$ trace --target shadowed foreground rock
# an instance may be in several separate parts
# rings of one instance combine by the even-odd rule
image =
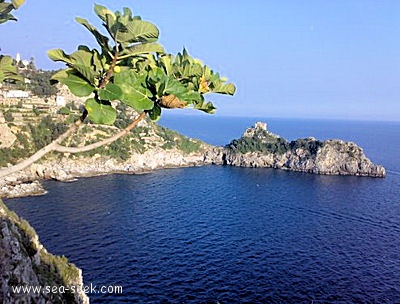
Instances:
[[[40,293],[17,293],[13,291],[12,286],[50,286],[54,287],[83,286],[81,270],[68,262],[65,257],[59,257],[49,254],[39,241],[36,233],[30,225],[26,221],[21,219],[13,212],[8,209],[0,199],[0,271],[1,275],[0,282],[0,303],[6,304],[23,303],[76,303],[85,304],[89,303],[88,297],[82,292],[73,294],[69,292],[51,293],[42,292]]]

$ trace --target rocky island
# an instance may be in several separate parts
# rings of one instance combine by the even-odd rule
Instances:
[[[385,177],[386,173],[384,167],[372,163],[365,155],[363,151],[359,146],[352,142],[346,142],[342,140],[331,140],[321,141],[311,137],[302,139],[298,139],[290,142],[283,138],[268,131],[266,123],[257,122],[254,127],[246,129],[242,137],[234,140],[224,148],[215,149],[210,153],[206,154],[206,160],[211,158],[213,163],[223,165],[227,165],[243,167],[264,167],[318,174],[335,175],[350,175],[376,177]]]

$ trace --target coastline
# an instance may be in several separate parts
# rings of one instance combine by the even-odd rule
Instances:
[[[353,159],[353,164],[343,162],[337,162],[337,157],[328,158],[329,167],[323,167],[327,160],[318,163],[318,158],[313,158],[309,156],[304,157],[304,150],[297,151],[298,154],[280,155],[256,152],[242,153],[233,153],[225,148],[209,146],[206,150],[200,152],[187,154],[177,150],[167,151],[148,151],[143,154],[134,154],[128,161],[119,162],[114,159],[102,157],[92,158],[83,157],[73,160],[66,158],[60,160],[51,159],[38,164],[33,164],[29,169],[10,175],[0,182],[0,198],[13,198],[29,196],[42,195],[47,193],[40,182],[44,180],[56,180],[62,182],[72,182],[79,178],[92,177],[113,174],[146,174],[162,169],[194,167],[213,165],[257,168],[271,168],[279,170],[299,172],[322,175],[352,175],[362,177],[382,178],[386,176],[385,168],[375,165],[365,157]],[[358,169],[363,166],[362,170]]]
[[[48,159],[38,164],[34,164],[29,168],[6,177],[0,181],[0,197],[5,198],[12,198],[45,194],[46,190],[42,186],[40,181],[50,179],[65,182],[72,182],[78,178],[99,176],[111,174],[143,174],[150,173],[156,170],[171,168],[176,168],[202,166],[211,164],[204,159],[204,152],[186,154],[174,149],[175,150],[147,151],[142,154],[133,154],[129,160],[122,162],[106,157],[98,156],[93,158],[83,157],[78,157],[74,160],[64,156],[61,160],[53,158]]]
[[[215,146],[199,141],[197,150],[193,152],[186,152],[176,147],[168,149],[164,147],[166,140],[160,137],[153,137],[158,141],[158,145],[152,146],[148,145],[148,149],[141,152],[132,152],[125,161],[114,157],[102,155],[98,153],[91,156],[63,154],[51,154],[44,159],[24,170],[5,177],[0,183],[0,198],[10,198],[46,194],[45,190],[40,183],[41,180],[51,179],[65,182],[69,182],[81,177],[90,177],[111,174],[142,174],[166,168],[176,168],[211,165],[272,168],[282,170],[327,175],[348,175],[374,177],[381,178],[386,176],[386,171],[384,167],[371,162],[364,153],[363,149],[354,143],[341,140],[329,140],[321,141],[311,137],[296,140],[290,142],[279,136],[268,131],[266,123],[256,122],[254,126],[246,129],[241,138],[232,140],[230,144],[224,147]],[[191,142],[193,140],[176,133],[181,137]]]

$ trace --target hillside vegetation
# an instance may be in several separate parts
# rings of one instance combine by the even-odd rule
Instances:
[[[4,135],[0,135],[0,167],[7,166],[27,157],[54,140],[67,129],[68,124],[79,116],[79,107],[73,103],[59,109],[56,113],[48,114],[48,111],[38,109],[34,104],[33,107],[37,109],[35,114],[28,110],[26,106],[21,102],[10,106],[1,105],[0,110],[0,118],[15,137],[12,145],[6,146],[1,143],[6,142]],[[167,150],[175,149],[187,154],[200,151],[205,144],[198,140],[188,138],[174,131],[164,128],[149,120],[145,120],[131,131],[127,136],[122,137],[109,145],[100,147],[88,152],[80,153],[80,155],[91,156],[98,154],[121,161],[126,161],[134,153],[141,153],[156,148]],[[112,126],[102,125],[95,126],[87,122],[82,126],[78,132],[66,140],[65,145],[76,147],[93,143],[108,137],[128,125],[136,114],[133,110],[121,109],[120,113]]]
[[[294,140],[290,142],[283,138],[271,133],[268,131],[261,128],[255,128],[253,129],[248,129],[241,138],[232,140],[226,147],[233,152],[245,153],[252,152],[283,154],[289,151],[294,151],[300,148],[301,149],[309,151],[311,155],[316,155],[319,148],[323,147],[323,142],[318,140],[310,140],[310,138],[300,139]]]

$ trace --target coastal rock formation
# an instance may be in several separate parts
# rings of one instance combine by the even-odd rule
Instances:
[[[29,169],[7,176],[4,180],[0,180],[0,197],[4,197],[11,198],[30,195],[36,195],[46,193],[40,184],[39,180],[51,179],[65,182],[72,181],[78,177],[85,177],[116,173],[126,173],[134,174],[146,172],[164,168],[170,168],[200,166],[211,163],[204,160],[204,153],[209,150],[211,146],[204,145],[198,152],[185,153],[178,149],[167,149],[156,148],[140,153],[134,153],[125,161],[96,154],[92,157],[78,156],[73,158],[65,157],[59,159],[49,158],[44,162],[37,164],[33,164]]]
[[[224,148],[218,148],[213,150],[205,155],[205,159],[215,164],[236,166],[243,167],[268,167],[286,170],[307,172],[316,174],[339,175],[349,175],[379,177],[384,177],[386,174],[385,169],[381,166],[373,164],[365,155],[362,149],[354,143],[340,140],[334,140],[320,141],[312,137],[289,142],[275,134],[270,133],[266,128],[266,124],[262,123],[256,123],[255,127],[247,129],[241,138],[233,141]]]
[[[113,158],[105,157],[98,154],[91,158],[86,157],[66,158],[59,160],[49,160],[42,164],[35,164],[30,167],[30,171],[27,175],[32,179],[52,179],[62,181],[69,181],[73,180],[77,177],[84,177],[108,174],[113,173],[140,173],[165,168],[171,168],[195,166],[203,165],[203,151],[195,152],[186,154],[176,149],[167,150],[157,149],[153,149],[142,153],[133,153],[128,160],[124,161],[117,160]]]
[[[30,181],[24,181],[22,180],[18,181],[14,179],[11,181],[7,180],[0,182],[0,196],[11,198],[22,197],[22,196],[31,195],[31,196],[44,194],[46,192],[38,180]]]
[[[65,257],[59,257],[49,254],[40,242],[36,233],[30,225],[26,221],[21,219],[14,213],[7,208],[0,199],[0,270],[1,274],[0,283],[0,303],[8,304],[19,303],[73,303],[88,304],[89,300],[85,293],[81,291],[83,286],[81,270],[68,262]],[[36,293],[32,292],[29,293],[17,292],[12,288],[22,286],[26,287],[31,286],[50,286],[59,288],[73,286],[81,286],[75,289],[79,292],[73,293],[59,289],[60,292],[54,293],[46,292],[45,288],[40,292]]]

